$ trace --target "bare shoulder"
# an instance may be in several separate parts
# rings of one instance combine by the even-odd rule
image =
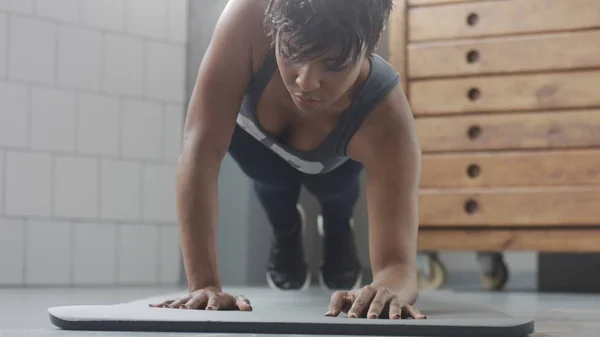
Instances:
[[[420,160],[421,151],[415,121],[408,101],[401,85],[399,83],[388,95],[384,100],[379,103],[363,122],[351,140],[348,146],[348,153],[351,158],[362,163],[367,167],[377,165],[382,162],[399,161],[403,162],[407,161]]]

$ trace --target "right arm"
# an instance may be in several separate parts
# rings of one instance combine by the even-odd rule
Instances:
[[[256,0],[230,0],[218,21],[212,38],[199,69],[195,86],[192,93],[185,123],[182,146],[176,180],[177,210],[184,263],[190,292],[206,288],[221,289],[217,252],[218,196],[218,179],[221,163],[227,151],[237,116],[245,91],[251,80],[252,74],[252,41],[256,41],[261,28],[262,12],[256,9]],[[257,15],[247,15],[254,10]]]

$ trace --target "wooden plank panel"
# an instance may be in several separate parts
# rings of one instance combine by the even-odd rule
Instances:
[[[466,113],[517,110],[528,110],[600,107],[600,71],[579,71],[573,72],[518,75],[510,76],[496,76],[416,81],[410,83],[410,102],[415,115],[425,115],[455,113]]]
[[[456,3],[474,2],[481,1],[487,1],[485,0],[408,0],[410,6],[414,6],[433,5],[443,4]],[[502,0],[488,0],[491,1],[504,1]]]
[[[539,226],[592,225],[600,226],[600,187],[559,187],[561,188],[499,189],[444,190],[422,189],[419,194],[420,220],[421,226]]]
[[[542,113],[488,115],[454,116],[419,118],[415,121],[422,151],[426,153],[431,152],[481,150],[551,149],[585,147],[600,147],[600,109],[593,110],[557,111]]]
[[[423,78],[457,76],[463,75],[506,74],[521,72],[565,70],[573,70],[600,67],[600,30],[583,32],[576,32],[496,38],[484,40],[465,40],[453,42],[441,42],[414,44],[410,45],[408,51],[409,77],[414,78]]]
[[[496,153],[453,154],[424,154],[422,159],[421,188],[495,187],[510,186],[518,187],[533,186],[552,186],[567,185],[571,186],[600,185],[600,150],[594,150],[506,152]]]
[[[488,1],[459,3],[434,6],[410,8],[408,13],[409,29],[409,42],[418,41],[467,37],[476,37],[533,33],[595,28],[600,27],[600,1],[592,0],[507,0],[503,1]],[[426,0],[420,4],[427,4]]]
[[[428,230],[420,230],[418,238],[418,251],[458,250],[495,252],[512,251],[564,252],[577,253],[600,252],[600,229],[570,230],[554,230],[550,229],[530,230]]]
[[[406,66],[407,59],[406,56],[406,38],[407,34],[406,9],[406,0],[394,0],[393,2],[394,8],[390,15],[388,22],[389,29],[388,34],[389,54],[388,58],[390,63],[401,76],[401,82],[404,90],[406,93],[408,89],[407,78],[408,78]]]

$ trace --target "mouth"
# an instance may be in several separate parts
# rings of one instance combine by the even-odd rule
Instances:
[[[307,103],[313,104],[319,102],[319,100],[312,97],[300,95],[294,95],[295,99],[302,102]]]

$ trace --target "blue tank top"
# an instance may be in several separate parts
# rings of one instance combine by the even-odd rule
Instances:
[[[307,151],[299,151],[277,140],[276,136],[268,133],[258,122],[256,109],[264,89],[277,69],[277,62],[272,48],[261,67],[254,76],[244,96],[237,119],[237,124],[243,129],[298,170],[308,174],[320,174],[330,172],[348,160],[347,147],[353,135],[358,129],[365,118],[376,105],[399,83],[400,77],[396,70],[380,56],[375,54],[370,59],[371,66],[369,74],[359,91],[357,96],[343,113],[333,130],[317,147]]]

